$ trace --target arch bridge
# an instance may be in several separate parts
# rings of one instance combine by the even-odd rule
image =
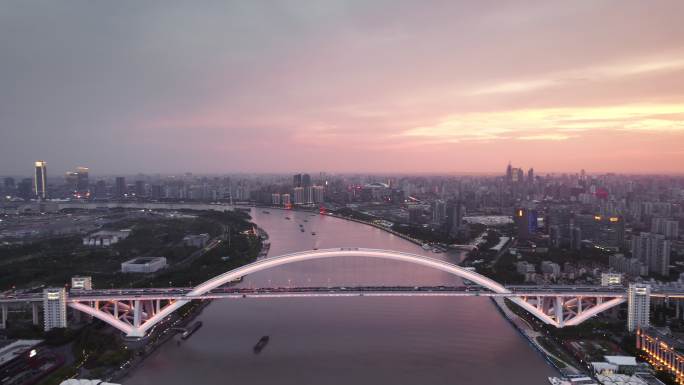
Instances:
[[[104,321],[131,337],[142,337],[155,325],[192,300],[223,298],[268,297],[359,296],[396,296],[400,295],[423,296],[494,296],[507,297],[542,321],[559,328],[577,325],[599,313],[627,301],[624,289],[612,290],[605,288],[560,288],[506,286],[475,272],[448,262],[420,255],[388,250],[357,248],[336,248],[299,252],[263,259],[216,276],[192,288],[109,290],[73,291],[69,294],[66,303],[70,307]],[[338,288],[238,289],[225,290],[221,287],[236,279],[253,273],[296,262],[339,257],[375,258],[407,262],[446,272],[470,281],[480,286],[480,290],[475,289],[440,287],[380,287]]]

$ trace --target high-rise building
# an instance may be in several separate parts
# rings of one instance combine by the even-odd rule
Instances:
[[[48,331],[54,328],[67,328],[66,293],[65,288],[61,288],[46,288],[43,292],[44,318],[44,330]]]
[[[280,205],[281,201],[281,194],[277,193],[272,193],[271,196],[271,204],[274,205]]]
[[[302,175],[300,174],[295,174],[293,177],[293,187],[302,187]]]
[[[633,236],[631,246],[632,253],[633,257],[641,261],[648,266],[650,273],[655,273],[664,276],[669,276],[669,268],[671,248],[671,242],[663,235],[643,232],[638,235]]]
[[[77,179],[77,191],[81,193],[88,192],[89,190],[89,169],[86,167],[77,167],[76,171]]]
[[[301,182],[303,187],[308,187],[312,185],[311,180],[311,178],[309,174],[303,174],[302,176],[302,180]]]
[[[116,177],[115,180],[115,193],[114,195],[118,197],[124,196],[127,192],[127,188],[126,184],[125,177]]]
[[[303,196],[304,203],[308,204],[312,204],[314,202],[313,191],[313,187],[309,185],[306,185],[303,187],[304,191],[304,198]]]
[[[281,201],[282,205],[287,206],[291,205],[291,195],[286,193],[281,195]]]
[[[418,224],[421,222],[421,218],[422,214],[423,211],[421,206],[417,204],[409,204],[408,207],[408,213],[409,223],[412,224]]]
[[[145,182],[141,180],[139,180],[135,182],[135,192],[136,196],[146,196],[147,194]]]
[[[650,285],[634,283],[629,285],[628,292],[628,317],[627,328],[629,332],[634,332],[639,328],[644,328],[650,326],[650,295],[651,289]]]
[[[651,232],[664,235],[668,239],[677,239],[679,232],[679,221],[663,218],[657,217],[659,218],[652,218],[651,227]]]
[[[514,215],[514,222],[517,228],[517,232],[519,240],[527,240],[531,238],[531,236],[535,234],[537,230],[537,214],[536,210],[528,208],[523,207],[515,208]]]
[[[34,195],[40,199],[47,199],[47,168],[46,170],[47,164],[45,161],[36,161],[35,164],[34,187]]]
[[[325,199],[325,190],[324,186],[313,186],[313,200],[315,204],[323,203]]]
[[[299,205],[303,204],[304,202],[304,188],[302,187],[295,187],[293,190],[294,202],[292,203]]]
[[[463,224],[463,218],[465,215],[465,207],[460,200],[451,199],[447,202],[446,213],[446,222],[445,224],[447,233],[452,236],[456,236],[462,230]]]
[[[447,206],[445,200],[434,200],[432,207],[432,219],[433,223],[437,224],[441,224],[446,220],[447,212]]]
[[[531,185],[534,184],[534,170],[535,169],[531,168],[528,170],[527,183]]]

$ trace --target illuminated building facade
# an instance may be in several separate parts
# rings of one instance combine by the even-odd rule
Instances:
[[[637,349],[643,352],[647,361],[658,370],[663,370],[668,372],[675,376],[677,384],[684,384],[684,354],[681,352],[683,347],[681,342],[658,331],[652,328],[639,328],[637,332],[636,341],[636,345]]]
[[[651,289],[650,285],[634,283],[636,284],[630,284],[628,290],[628,318],[627,327],[630,332],[636,331],[637,329],[650,326],[650,299]]]
[[[34,187],[34,195],[40,199],[47,199],[47,175],[46,177],[47,169],[47,163],[44,161],[36,161],[35,164]]]
[[[66,293],[65,288],[46,288],[43,292],[44,318],[44,330],[48,331],[54,328],[67,328]]]

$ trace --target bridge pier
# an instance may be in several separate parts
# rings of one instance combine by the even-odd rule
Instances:
[[[0,319],[0,329],[6,329],[6,324],[8,313],[8,305],[3,303],[0,307],[0,314],[1,312]]]
[[[32,304],[32,324],[35,325],[39,325],[39,314],[38,303],[34,302]]]

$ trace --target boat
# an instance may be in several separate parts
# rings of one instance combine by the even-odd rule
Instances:
[[[422,243],[422,248],[425,250],[430,250],[431,248],[429,244],[425,243],[423,245]]]
[[[270,212],[266,210],[263,210],[262,213],[266,214],[270,214]]]
[[[308,222],[308,220],[306,219],[304,219],[303,222]]]
[[[292,218],[288,217],[285,217],[286,220],[290,220]]]
[[[315,236],[317,234],[315,232],[311,232],[311,235]]]
[[[301,232],[305,232],[305,231],[302,227],[300,230]]]
[[[253,349],[254,353],[255,354],[259,354],[268,343],[271,337],[267,336],[262,336]]]
[[[202,322],[200,321],[196,321],[198,322],[195,322],[181,334],[181,338],[184,340],[188,338],[194,333],[202,326]]]

